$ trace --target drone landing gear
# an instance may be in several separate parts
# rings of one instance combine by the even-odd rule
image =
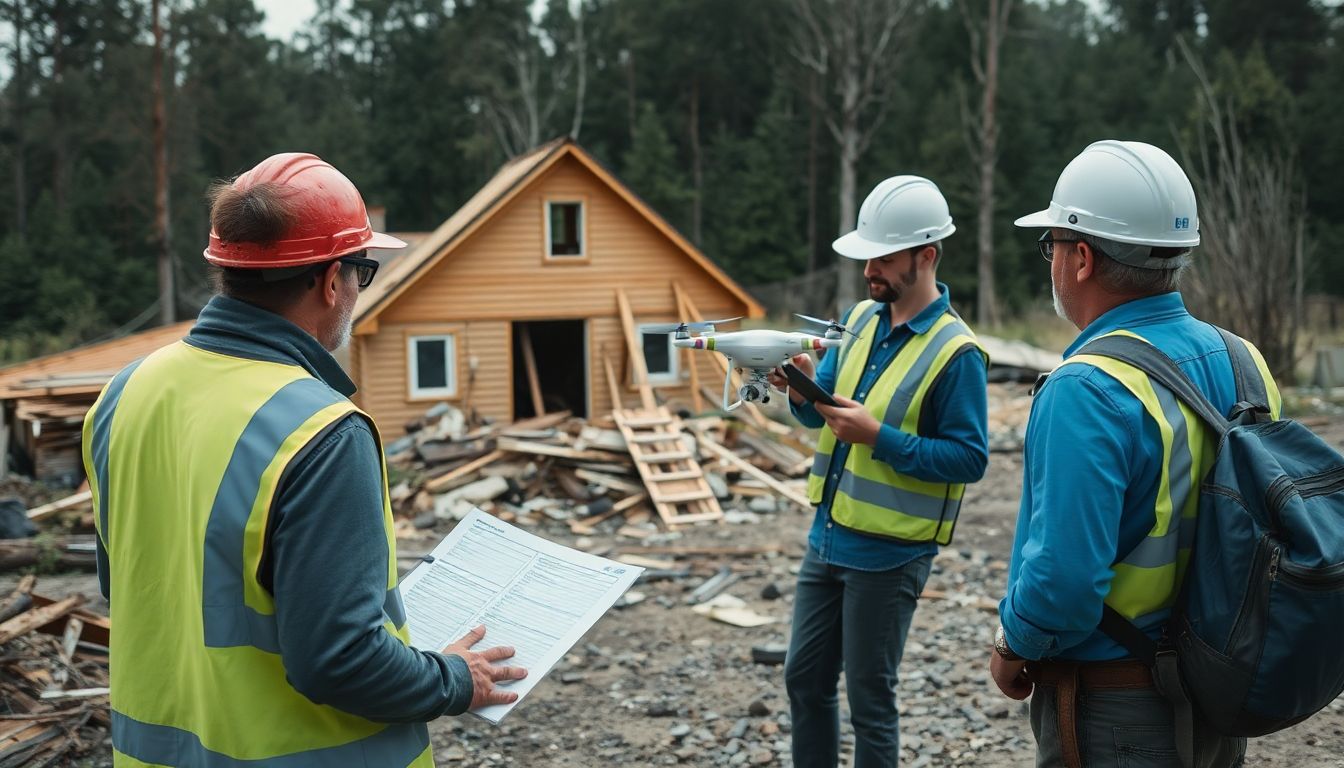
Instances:
[[[769,372],[764,369],[748,369],[745,382],[738,390],[738,399],[735,403],[729,404],[733,367],[730,363],[725,379],[723,395],[723,407],[725,411],[732,411],[744,403],[759,402],[766,405],[769,401],[771,389],[767,377]]]

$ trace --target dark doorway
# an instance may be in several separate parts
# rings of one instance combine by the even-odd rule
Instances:
[[[530,339],[543,406],[547,413],[566,410],[578,417],[587,418],[587,358],[586,323],[582,320],[514,322],[512,327],[513,393],[514,420],[526,419],[536,415],[524,342],[525,333]]]

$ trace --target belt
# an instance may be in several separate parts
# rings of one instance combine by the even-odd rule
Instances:
[[[1146,689],[1155,687],[1150,669],[1140,662],[1131,660],[1109,662],[1075,662],[1059,661],[1027,662],[1026,669],[1028,678],[1035,684],[1056,687],[1057,723],[1063,759],[1067,768],[1083,768],[1077,730],[1078,690],[1119,689]]]

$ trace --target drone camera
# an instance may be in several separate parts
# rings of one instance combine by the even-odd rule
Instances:
[[[738,393],[740,399],[745,402],[760,402],[764,404],[769,402],[769,384],[763,381],[751,381],[741,386]]]

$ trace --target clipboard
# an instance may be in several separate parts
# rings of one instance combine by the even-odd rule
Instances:
[[[812,379],[795,366],[786,362],[782,367],[788,381],[790,388],[798,392],[809,402],[822,404],[839,408],[839,403]]]

